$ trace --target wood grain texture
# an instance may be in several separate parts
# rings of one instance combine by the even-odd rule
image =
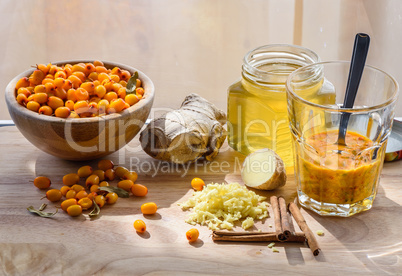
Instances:
[[[120,198],[115,205],[103,207],[100,218],[91,220],[86,216],[71,218],[61,211],[54,218],[46,219],[28,213],[26,209],[29,205],[40,206],[44,192],[37,189],[30,182],[36,175],[46,175],[51,178],[53,187],[60,188],[63,174],[76,171],[83,164],[97,165],[97,161],[85,162],[65,161],[42,152],[30,144],[19,132],[16,127],[1,127],[0,135],[0,275],[224,275],[264,275],[273,274],[294,275],[394,275],[402,272],[402,238],[400,234],[402,227],[402,192],[400,188],[401,162],[385,163],[377,197],[371,210],[348,218],[322,217],[301,208],[302,213],[312,231],[323,230],[325,235],[317,238],[322,251],[318,257],[314,257],[308,247],[295,243],[276,243],[279,253],[273,253],[266,243],[238,243],[212,242],[211,231],[204,226],[195,226],[200,232],[200,240],[194,244],[187,243],[185,232],[192,227],[184,222],[186,214],[176,205],[192,196],[190,182],[193,177],[201,177],[207,182],[241,181],[239,166],[244,157],[225,146],[214,162],[194,164],[188,168],[172,166],[160,161],[153,160],[142,151],[137,137],[123,149],[107,157],[117,164],[124,165],[140,172],[137,183],[145,184],[150,191],[145,198]],[[296,191],[293,177],[289,175],[287,185],[277,190],[268,192],[255,190],[255,192],[268,197],[272,195],[283,196],[288,203],[296,198]],[[160,206],[156,215],[144,217],[140,212],[140,204],[150,201],[156,202]],[[137,234],[132,227],[135,219],[143,219],[147,225],[147,232],[142,235]],[[265,232],[273,231],[273,215],[257,225],[253,230],[260,229]],[[52,211],[57,204],[50,203],[46,210]],[[300,231],[295,223],[296,231]]]

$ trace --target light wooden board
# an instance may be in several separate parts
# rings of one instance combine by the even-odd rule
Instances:
[[[76,171],[83,163],[95,166],[97,162],[71,162],[61,160],[39,151],[26,140],[15,127],[0,127],[0,275],[90,275],[94,274],[109,275],[265,275],[272,274],[295,275],[385,275],[401,273],[402,269],[402,221],[401,162],[385,163],[377,198],[371,211],[348,218],[322,217],[302,209],[303,214],[314,233],[322,229],[326,235],[317,238],[322,249],[321,254],[316,258],[304,244],[275,244],[280,253],[274,253],[267,247],[267,243],[215,243],[210,239],[211,231],[204,226],[195,226],[200,232],[200,240],[194,244],[187,243],[185,232],[192,227],[184,222],[187,214],[176,205],[192,196],[190,182],[193,177],[201,177],[207,182],[240,182],[239,165],[244,157],[225,146],[214,162],[190,166],[187,173],[150,158],[140,149],[137,137],[127,147],[109,156],[116,163],[130,167],[130,163],[142,165],[137,182],[149,187],[149,194],[144,198],[120,198],[115,205],[103,207],[100,218],[91,220],[86,216],[71,218],[61,211],[50,220],[30,214],[26,209],[30,204],[36,207],[48,201],[40,198],[45,194],[30,183],[36,175],[46,175],[51,178],[53,187],[60,188],[63,174]],[[289,180],[286,186],[274,192],[259,192],[262,196],[283,195],[288,202],[296,198],[296,189],[293,176],[289,176]],[[157,215],[144,217],[140,212],[140,204],[150,201],[156,202],[159,207]],[[143,219],[147,225],[147,233],[139,236],[132,227],[135,219]],[[271,231],[274,219],[270,218],[255,226],[264,231]],[[160,165],[159,170],[151,169],[144,164]],[[47,210],[52,211],[57,204],[50,203]]]

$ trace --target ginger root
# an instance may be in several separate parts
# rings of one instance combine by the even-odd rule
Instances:
[[[244,182],[246,186],[257,189],[264,190],[272,190],[284,186],[286,183],[287,176],[283,161],[273,150],[269,149],[262,149],[254,152],[247,156],[243,164],[241,175]]]
[[[205,99],[196,94],[191,94],[186,97],[181,106],[178,110],[171,111],[158,118],[151,121],[147,127],[140,133],[140,140],[143,150],[152,157],[161,160],[182,164],[187,162],[191,162],[203,157],[210,161],[218,154],[219,150],[226,138],[226,133],[223,126],[226,122],[226,114]]]

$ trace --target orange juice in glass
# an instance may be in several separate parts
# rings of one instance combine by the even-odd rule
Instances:
[[[295,177],[298,189],[298,198],[301,205],[322,215],[345,216],[350,216],[371,208],[378,188],[380,176],[384,159],[387,140],[391,130],[394,113],[394,108],[398,93],[398,84],[392,76],[374,67],[366,66],[360,84],[355,103],[353,108],[345,109],[341,108],[345,94],[350,62],[322,62],[300,68],[292,73],[289,77],[286,84],[290,127],[293,139],[295,170]],[[331,90],[335,95],[334,102],[327,104],[318,104],[305,97],[313,87],[318,95],[322,89]],[[345,145],[337,144],[340,123],[342,113],[349,113],[350,115],[346,136]],[[320,87],[319,83],[327,83]]]

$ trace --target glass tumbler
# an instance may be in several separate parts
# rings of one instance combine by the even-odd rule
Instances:
[[[376,194],[383,164],[387,140],[391,130],[394,114],[394,108],[398,93],[398,84],[394,78],[382,70],[366,65],[362,77],[353,108],[342,109],[350,66],[350,62],[342,61],[322,62],[302,67],[291,74],[286,82],[289,122],[293,140],[295,171],[295,179],[297,183],[298,199],[301,205],[321,215],[341,216],[347,217],[371,208]],[[345,143],[338,142],[341,118],[348,118]],[[333,102],[325,104],[315,103],[314,98],[326,93],[335,94]]]

